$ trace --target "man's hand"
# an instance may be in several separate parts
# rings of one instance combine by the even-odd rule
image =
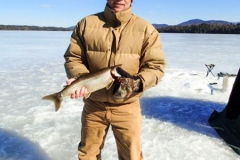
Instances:
[[[83,97],[87,96],[89,92],[88,92],[87,88],[83,87],[82,87],[78,89],[73,93],[71,94],[70,98],[75,99],[80,98],[78,97]],[[66,79],[66,84],[69,85],[74,81],[77,80],[75,78],[71,78],[67,80]]]

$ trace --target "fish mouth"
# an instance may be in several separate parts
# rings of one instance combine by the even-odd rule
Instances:
[[[117,68],[120,66],[115,66],[117,67],[112,68],[110,72],[111,72],[112,77],[115,79],[116,78],[118,78],[123,77],[117,72]]]

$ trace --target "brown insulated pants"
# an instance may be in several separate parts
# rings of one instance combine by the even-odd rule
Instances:
[[[79,152],[78,156],[80,160],[101,160],[101,150],[104,145],[104,141],[108,131],[109,126],[111,125],[116,142],[118,152],[119,160],[143,160],[143,155],[142,155],[140,138],[141,136],[141,123],[142,119],[141,114],[140,105],[139,101],[129,104],[120,105],[116,105],[105,103],[92,101],[88,99],[89,100],[85,100],[85,103],[82,114],[82,120],[81,141],[78,148]]]

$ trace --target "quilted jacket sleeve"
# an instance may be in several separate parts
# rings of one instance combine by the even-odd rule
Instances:
[[[161,43],[160,36],[157,30],[154,29],[149,35],[148,33],[146,39],[144,42],[142,50],[142,55],[141,62],[140,71],[138,74],[138,75],[141,79],[143,84],[143,91],[158,84],[162,78],[164,74],[164,70],[166,63]]]
[[[73,32],[72,31],[71,39],[70,43],[64,55],[65,61],[64,65],[67,75],[68,78],[78,77],[81,74],[85,73],[89,73],[88,68],[87,70],[88,66],[86,56],[86,52],[84,40],[83,36],[85,20],[84,19],[78,23],[75,28]]]

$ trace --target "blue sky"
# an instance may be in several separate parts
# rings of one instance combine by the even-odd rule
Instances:
[[[90,14],[99,12],[103,10],[107,1],[105,0],[39,0],[0,0],[0,24],[9,25],[27,25],[46,26],[67,27],[75,25],[79,20],[85,16]],[[145,19],[151,23],[165,24],[174,25],[191,19],[214,20],[224,20],[232,22],[240,22],[240,0],[134,0],[133,5],[133,13],[140,16]]]

